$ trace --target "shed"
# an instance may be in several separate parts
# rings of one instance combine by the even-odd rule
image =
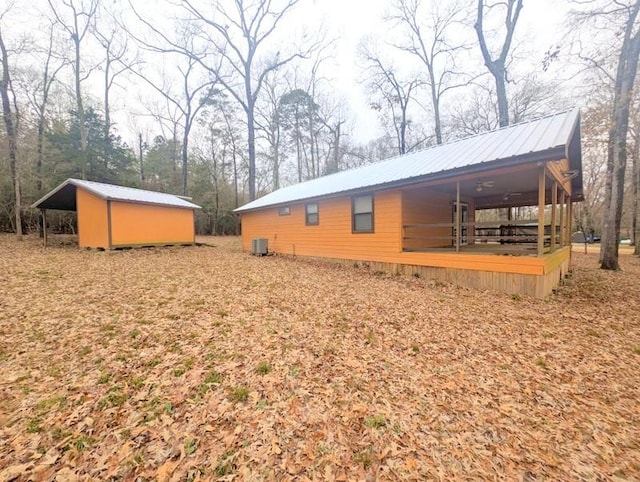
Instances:
[[[251,251],[253,239],[264,239],[271,252],[330,259],[348,263],[360,262],[380,270],[418,274],[471,287],[544,297],[556,287],[569,268],[573,203],[583,199],[579,109],[566,111],[340,172],[279,189],[236,209],[241,214],[243,250]]]
[[[126,247],[195,243],[195,231],[194,212],[201,207],[192,203],[187,198],[171,194],[77,179],[68,179],[31,206],[43,210],[45,241],[46,245],[46,210],[77,211],[78,245],[82,248],[91,248],[112,249]]]

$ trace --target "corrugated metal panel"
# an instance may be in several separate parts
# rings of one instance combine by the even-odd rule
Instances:
[[[330,175],[283,188],[236,209],[239,212],[355,190],[370,188],[381,185],[421,178],[426,180],[430,177],[451,170],[503,160],[521,157],[558,148],[566,148],[579,118],[579,109],[572,110],[548,116],[532,121],[514,125],[431,148]]]
[[[74,186],[83,188],[92,193],[104,199],[168,206],[193,209],[199,209],[199,206],[184,199],[176,195],[139,189],[83,180],[73,179],[69,179],[63,183],[31,206],[37,208],[44,206],[48,209],[58,209],[55,205],[56,193],[63,192],[67,186]],[[69,206],[60,206],[59,209],[69,209]]]

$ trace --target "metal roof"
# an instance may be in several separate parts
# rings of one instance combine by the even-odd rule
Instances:
[[[171,194],[145,190],[77,179],[68,179],[32,205],[32,208],[66,210],[76,211],[76,189],[81,188],[103,199],[128,202],[167,206],[189,209],[199,209],[199,206],[188,201],[183,197]]]
[[[463,172],[477,172],[501,166],[529,162],[569,158],[572,169],[581,169],[581,157],[579,139],[579,109],[571,110],[551,115],[535,120],[518,124],[400,156],[282,188],[236,209],[240,212],[258,209],[276,205],[364,189],[386,187],[390,185],[415,183],[437,178],[453,176]],[[580,175],[573,181],[577,199],[582,196],[582,179]]]

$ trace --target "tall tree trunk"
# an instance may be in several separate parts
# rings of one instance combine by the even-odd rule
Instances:
[[[632,193],[633,197],[632,218],[632,235],[635,255],[640,255],[640,232],[638,224],[640,185],[640,164],[639,160],[640,156],[640,137],[637,133],[636,135],[632,152]]]
[[[81,177],[86,180],[87,177],[87,138],[87,131],[85,123],[85,113],[83,103],[81,88],[81,64],[80,41],[77,35],[72,36],[74,43],[75,54],[74,65],[74,73],[76,102],[76,106],[79,125],[81,154]]]
[[[478,0],[477,9],[477,19],[474,27],[476,31],[483,58],[486,66],[495,80],[499,117],[499,124],[501,127],[509,125],[509,121],[508,100],[506,92],[506,62],[508,53],[512,42],[513,36],[523,3],[523,0],[507,0],[506,3],[507,10],[505,18],[506,31],[504,41],[499,56],[493,59],[487,45],[483,27],[484,5],[484,0]]]
[[[432,104],[434,109],[434,116],[435,128],[436,144],[438,145],[442,144],[442,131],[440,111],[439,101],[440,101],[439,97],[437,92],[438,84],[436,84],[435,76],[432,68],[429,69],[430,87],[432,100]]]
[[[627,138],[629,123],[629,117],[632,94],[637,71],[637,66],[640,53],[640,31],[636,31],[636,20],[640,7],[640,0],[637,0],[630,10],[619,58],[615,83],[614,102],[612,124],[609,135],[607,169],[607,189],[605,201],[603,234],[601,244],[601,269],[616,270],[620,269],[618,257],[626,165],[627,161]]]
[[[2,100],[2,110],[7,136],[7,141],[9,153],[10,168],[12,177],[14,192],[15,227],[17,239],[22,241],[22,224],[21,207],[20,176],[17,158],[16,125],[13,118],[17,118],[17,112],[13,113],[11,109],[11,101],[9,96],[9,92],[11,88],[11,80],[9,66],[9,59],[8,54],[1,31],[0,32],[0,49],[2,65],[2,79],[0,82],[0,96]]]
[[[110,140],[110,130],[111,126],[110,113],[110,73],[111,61],[109,49],[107,47],[104,76],[104,129],[103,133],[104,151],[104,159],[105,175],[108,171],[109,167],[110,149],[111,145]]]
[[[142,133],[139,133],[138,137],[139,147],[139,158],[140,178],[141,184],[144,183],[145,179],[144,171],[143,158],[143,138]]]

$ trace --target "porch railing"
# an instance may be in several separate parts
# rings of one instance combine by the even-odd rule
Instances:
[[[538,225],[537,220],[502,220],[500,221],[490,221],[461,223],[460,236],[460,245],[523,245],[538,244]],[[409,224],[403,225],[403,251],[419,251],[427,249],[448,248],[456,248],[457,236],[455,223],[428,223],[424,224]],[[552,244],[552,224],[547,224],[544,228],[544,245],[547,249],[552,246],[560,247],[561,233],[561,226],[555,225],[554,241]]]

